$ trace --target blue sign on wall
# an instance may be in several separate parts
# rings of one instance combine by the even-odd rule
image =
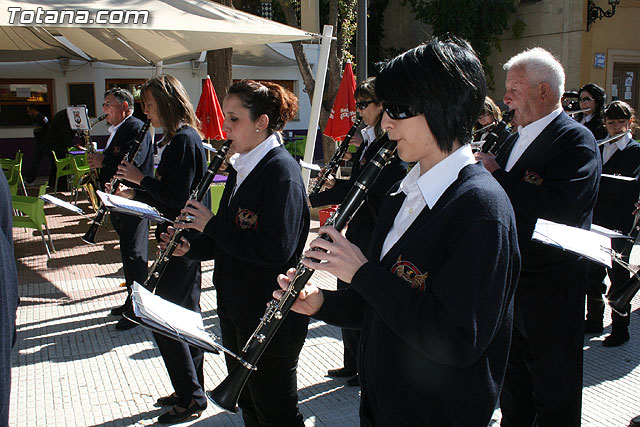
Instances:
[[[606,54],[604,53],[595,53],[594,64],[594,68],[598,68],[603,69],[605,68],[605,64]]]

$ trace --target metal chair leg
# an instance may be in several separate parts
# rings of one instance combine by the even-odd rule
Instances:
[[[51,235],[48,228],[46,224],[45,225],[45,229],[47,233],[48,237],[51,247],[52,253],[55,253],[56,251],[56,250],[53,243]]]
[[[43,233],[42,229],[38,230],[40,231],[41,237],[47,253],[48,258],[50,259],[51,257],[51,253],[48,246]]]

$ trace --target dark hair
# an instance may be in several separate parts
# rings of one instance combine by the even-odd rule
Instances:
[[[30,102],[27,106],[28,109],[33,110],[37,110],[39,111],[36,105],[37,104],[31,103]]]
[[[637,128],[635,121],[635,112],[633,108],[627,103],[622,101],[617,100],[610,103],[605,109],[604,115],[605,119],[609,119],[613,120],[620,119],[631,120],[631,123],[629,127],[633,133]]]
[[[490,97],[486,96],[483,105],[480,116],[487,114],[492,116],[494,122],[499,122],[502,118],[502,113],[500,109],[494,101]]]
[[[453,143],[456,139],[462,144],[469,143],[473,127],[483,106],[486,93],[486,82],[482,65],[468,42],[455,38],[440,39],[432,38],[429,42],[412,49],[385,63],[377,78],[376,93],[378,99],[385,103],[407,106],[424,114],[428,124],[437,141],[438,146],[443,152],[450,153],[453,149]]]
[[[269,120],[268,128],[267,129],[269,134],[282,130],[287,122],[295,116],[298,110],[298,99],[293,93],[279,85],[271,82],[259,82],[251,80],[242,80],[230,86],[228,95],[234,95],[240,98],[243,106],[249,110],[249,114],[252,120],[256,120],[263,114],[267,116]]]
[[[379,105],[380,103],[376,97],[375,88],[375,77],[370,77],[361,82],[356,88],[354,94],[354,98],[357,99],[359,98],[367,100],[372,100],[375,104]],[[382,111],[375,125],[375,132],[376,138],[380,137],[383,133],[381,125],[382,115]]]
[[[126,101],[128,106],[129,111],[133,111],[134,107],[134,99],[132,94],[127,90],[119,87],[115,87],[108,90],[103,94],[105,99],[108,95],[112,95],[122,104]]]
[[[602,119],[606,95],[604,89],[596,84],[592,83],[588,83],[581,87],[578,91],[578,95],[580,98],[581,92],[586,91],[592,95],[596,103],[596,107],[594,113],[594,118],[598,118]]]
[[[182,84],[174,77],[170,75],[161,75],[152,78],[145,82],[141,88],[141,98],[144,106],[146,90],[151,93],[156,102],[160,121],[165,132],[165,138],[171,138],[182,124],[189,125],[199,132],[200,122],[196,116],[190,99]]]

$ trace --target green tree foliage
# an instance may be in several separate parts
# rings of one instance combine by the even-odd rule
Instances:
[[[404,4],[409,4],[416,15],[416,19],[433,26],[433,35],[451,34],[468,40],[476,51],[485,68],[489,84],[493,84],[493,73],[486,61],[494,48],[500,49],[500,36],[509,26],[510,21],[516,11],[520,0],[402,0]],[[516,19],[516,23],[522,22]]]

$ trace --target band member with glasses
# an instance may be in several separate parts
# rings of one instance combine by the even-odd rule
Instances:
[[[362,168],[378,151],[389,140],[381,126],[383,107],[375,95],[375,78],[371,77],[359,84],[354,93],[357,111],[362,118],[366,126],[361,132],[363,137],[363,142],[352,158],[353,166],[349,180],[337,180],[333,187],[325,191],[310,195],[309,199],[311,206],[315,207],[324,205],[341,204],[354,184]],[[387,166],[382,171],[375,183],[368,192],[364,203],[350,221],[346,234],[347,240],[359,247],[363,252],[367,249],[377,220],[382,199],[390,187],[406,175],[407,165],[395,155]],[[342,368],[328,370],[328,377],[350,377],[347,381],[347,385],[358,386],[359,382],[357,375],[357,347],[360,336],[359,330],[343,328],[342,333],[344,350],[343,357],[344,363]],[[349,284],[337,279],[337,289],[345,289]]]
[[[629,233],[633,225],[635,205],[638,199],[640,175],[640,144],[632,139],[632,130],[635,126],[633,109],[626,103],[621,101],[614,101],[605,109],[605,123],[610,140],[599,147],[603,163],[602,174],[619,175],[623,177],[634,178],[632,182],[605,176],[601,177],[597,202],[594,210],[593,223],[611,229]],[[599,333],[603,331],[604,302],[602,297],[606,290],[603,280],[608,274],[612,291],[624,284],[630,277],[629,270],[614,261],[611,269],[607,269],[600,264],[590,263],[589,279],[587,290],[587,312],[585,324],[585,333]],[[630,339],[628,328],[630,316],[622,316],[612,310],[612,332],[601,344],[606,347],[619,346]],[[622,239],[612,239],[612,246],[615,251],[622,254],[625,261],[629,261],[629,253],[622,253],[627,242]],[[627,310],[628,314],[631,308],[629,304]],[[620,138],[612,138],[622,134]]]
[[[476,142],[484,140],[489,134],[495,125],[502,120],[502,115],[501,110],[491,98],[486,96],[483,108],[474,126],[473,133],[473,141]]]
[[[607,130],[604,125],[603,120],[603,115],[606,95],[604,90],[596,84],[592,83],[588,83],[579,89],[578,94],[579,106],[581,110],[588,110],[576,115],[575,119],[587,127],[593,134],[597,140],[604,139],[607,135]]]
[[[397,141],[398,155],[404,161],[417,163],[402,181],[394,185],[383,201],[371,242],[366,254],[331,227],[321,227],[319,233],[328,233],[332,242],[318,238],[311,242],[311,248],[325,251],[307,250],[304,255],[321,261],[304,260],[306,266],[331,273],[351,286],[337,291],[320,290],[310,282],[303,288],[292,309],[343,327],[361,328],[358,358],[358,370],[362,387],[360,416],[362,425],[435,425],[487,426],[491,419],[505,373],[512,323],[513,299],[520,264],[514,214],[505,192],[473,156],[470,144],[472,129],[485,100],[486,84],[482,65],[467,41],[433,39],[394,58],[383,67],[376,81],[376,98],[385,106],[381,125],[391,140]],[[285,290],[295,272],[291,270],[279,277],[281,288]],[[283,294],[281,289],[273,294],[277,299]]]
[[[570,253],[530,240],[538,218],[585,229],[590,228],[601,169],[601,164],[593,134],[563,112],[560,99],[564,91],[565,74],[562,66],[552,54],[541,48],[533,48],[513,57],[503,66],[507,71],[504,101],[514,113],[512,122],[518,131],[510,136],[497,156],[479,152],[475,154],[506,191],[515,210],[522,267],[515,298],[514,328],[506,376],[500,400],[503,426],[579,426],[581,421],[582,366],[585,296],[588,264],[586,260]]]
[[[91,153],[87,154],[88,165],[93,169],[99,169],[99,180],[102,187],[111,180],[116,171],[118,166],[130,149],[132,144],[144,124],[141,120],[133,117],[134,103],[133,95],[127,90],[122,88],[113,88],[105,92],[102,110],[107,116],[106,121],[111,125],[108,129],[110,134],[103,152]],[[148,268],[149,220],[129,215],[111,212],[110,219],[119,237],[123,268],[127,290],[127,297],[123,305],[111,309],[111,315],[120,316],[127,310],[131,308],[131,297],[133,282],[144,283],[147,277]],[[150,134],[146,133],[143,137],[136,158],[140,171],[145,175],[149,176],[153,174],[153,151]],[[138,325],[122,316],[116,324],[116,330],[128,330]]]
[[[122,191],[118,194],[136,199],[154,206],[166,218],[176,218],[192,192],[199,184],[207,169],[206,156],[201,137],[198,131],[199,123],[185,89],[179,81],[170,75],[162,75],[149,80],[141,87],[141,95],[144,112],[153,126],[164,130],[164,137],[158,144],[161,155],[155,177],[145,175],[129,162],[123,161],[118,167],[116,176],[138,185],[141,189]],[[174,406],[171,410],[161,415],[157,420],[163,424],[171,424],[181,422],[193,417],[199,417],[207,406],[204,390],[203,351],[154,332],[153,334],[168,372],[174,391],[171,395],[157,399],[157,404]],[[201,262],[186,258],[172,257],[157,285],[155,293],[164,299],[200,313],[201,273]],[[156,229],[157,239],[167,226],[159,225]]]
[[[299,165],[283,146],[280,132],[298,111],[298,98],[292,93],[276,83],[243,80],[232,85],[223,101],[224,122],[223,129],[231,143],[230,149],[236,154],[232,156],[229,176],[216,216],[201,203],[192,201],[183,209],[183,214],[193,215],[194,221],[180,226],[202,232],[196,237],[184,239],[174,253],[174,257],[186,254],[186,258],[215,260],[214,276],[223,346],[238,355],[256,328],[273,291],[278,288],[277,275],[298,263],[308,235],[310,219],[306,192]],[[238,402],[246,426],[304,426],[303,418],[298,408],[297,381],[297,361],[307,334],[308,318],[290,312],[270,342],[243,390]],[[239,361],[226,355],[227,367],[230,373]]]

